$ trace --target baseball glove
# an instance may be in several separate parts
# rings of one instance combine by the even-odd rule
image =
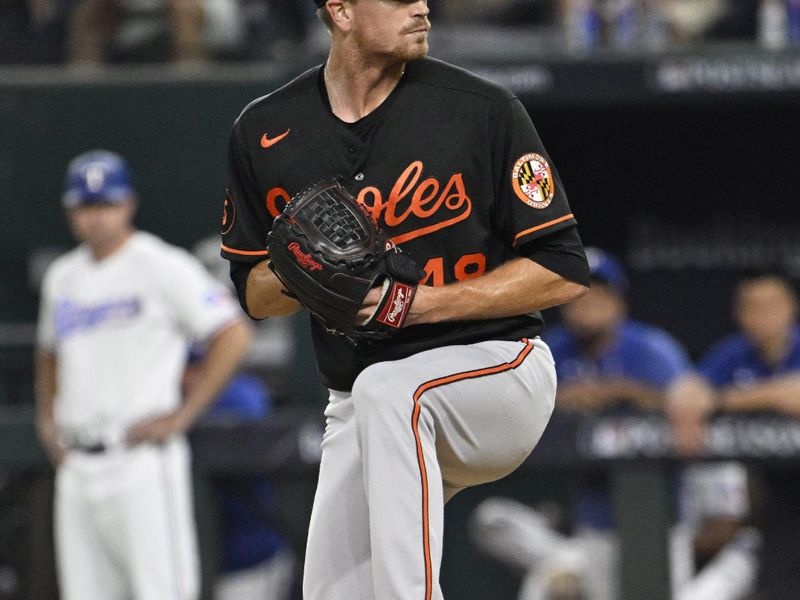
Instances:
[[[268,238],[269,266],[284,285],[286,293],[295,298],[315,316],[329,332],[353,338],[387,338],[402,327],[414,298],[418,284],[424,273],[411,258],[392,243],[364,209],[338,179],[320,181],[296,194],[274,221]],[[369,290],[380,286],[383,292],[376,310],[365,323],[355,323],[356,317]]]

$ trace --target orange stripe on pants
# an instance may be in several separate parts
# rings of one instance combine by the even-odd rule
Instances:
[[[442,377],[423,383],[418,387],[413,396],[414,406],[411,425],[416,444],[418,465],[420,470],[422,493],[422,512],[423,550],[425,569],[425,600],[431,600],[433,584],[432,579],[432,566],[430,547],[429,500],[427,470],[418,426],[421,409],[420,400],[423,394],[430,390],[443,385],[494,374],[513,369],[521,364],[534,347],[527,339],[522,339],[525,346],[514,360],[490,367],[464,372]]]

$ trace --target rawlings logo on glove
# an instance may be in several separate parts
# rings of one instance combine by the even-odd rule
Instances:
[[[329,332],[353,338],[388,338],[403,326],[414,298],[418,283],[425,274],[411,258],[392,243],[353,196],[338,179],[321,181],[298,193],[275,220],[267,242],[270,259],[269,265],[289,293],[311,312]],[[366,322],[357,324],[355,320],[368,292],[377,286],[383,291],[375,311]]]
[[[309,271],[322,270],[322,266],[313,260],[309,254],[304,254],[300,249],[299,243],[295,242],[291,242],[287,247],[294,255],[299,265]]]

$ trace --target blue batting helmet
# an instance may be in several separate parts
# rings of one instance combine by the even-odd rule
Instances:
[[[624,296],[628,289],[628,282],[624,269],[617,259],[607,252],[595,247],[586,247],[585,251],[590,270],[590,278],[604,283],[618,294]]]
[[[65,183],[65,190],[62,200],[64,206],[70,208],[90,204],[116,204],[131,198],[134,194],[127,165],[122,157],[114,153],[103,150],[93,150],[75,157],[68,166]]]

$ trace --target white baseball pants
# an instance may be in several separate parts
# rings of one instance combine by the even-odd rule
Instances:
[[[514,471],[536,446],[554,408],[556,380],[552,356],[546,344],[538,339],[517,342],[493,341],[464,346],[450,346],[426,351],[404,359],[371,365],[358,376],[351,393],[332,391],[326,411],[327,423],[322,445],[322,461],[310,525],[303,586],[305,600],[442,600],[438,578],[441,561],[445,502],[464,488],[499,479]]]
[[[191,484],[189,449],[184,439],[177,439],[161,446],[144,444],[131,449],[116,447],[95,455],[72,450],[57,471],[55,506],[55,540],[61,599],[69,600],[196,600],[199,592],[199,570]]]

